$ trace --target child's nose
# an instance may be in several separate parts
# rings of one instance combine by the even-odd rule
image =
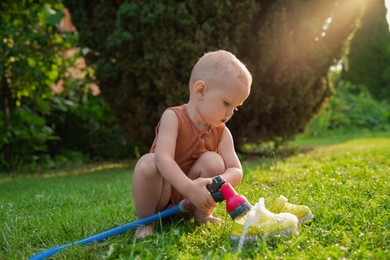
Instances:
[[[226,115],[229,117],[231,117],[234,113],[234,109],[229,109],[226,111]]]

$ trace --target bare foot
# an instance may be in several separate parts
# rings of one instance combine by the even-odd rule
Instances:
[[[216,224],[223,224],[224,222],[222,219],[218,218],[215,217],[210,214],[205,214],[199,211],[195,210],[194,214],[195,224],[197,225],[209,223]]]
[[[136,233],[137,234],[135,234],[137,238],[144,238],[153,234],[154,227],[155,226],[151,224],[151,225],[142,226],[137,228]]]
[[[214,224],[224,224],[224,221],[222,219],[211,216],[209,216],[209,217],[201,219],[195,219],[195,223],[196,225],[200,225],[209,223]]]

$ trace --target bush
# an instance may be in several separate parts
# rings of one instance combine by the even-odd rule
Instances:
[[[386,18],[386,12],[385,1],[381,0],[371,0],[368,4],[362,20],[361,28],[356,33],[351,43],[348,59],[347,67],[342,72],[342,78],[351,82],[356,85],[362,84],[368,87],[368,90],[376,99],[390,102],[390,36],[389,25]]]
[[[123,159],[134,155],[132,146],[128,144],[124,134],[120,130],[115,120],[109,112],[108,106],[101,96],[95,97],[88,93],[79,101],[67,99],[60,95],[55,96],[49,100],[45,101],[41,100],[40,104],[51,108],[45,115],[35,102],[26,102],[22,106],[11,111],[11,128],[6,132],[0,120],[0,149],[7,143],[12,139],[13,166],[15,171],[36,171],[42,169],[51,169],[68,165],[84,163],[92,160],[111,159]],[[0,160],[0,168],[6,169],[6,162]]]
[[[21,3],[13,1],[1,1],[0,6],[2,13],[0,17],[0,32],[3,38],[0,42],[0,55],[2,59],[0,66],[0,104],[2,109],[0,113],[0,145],[3,155],[0,159],[0,169],[4,168],[10,171],[16,171],[24,165],[29,165],[32,170],[38,169],[38,163],[50,165],[55,161],[60,162],[67,157],[71,160],[82,158],[115,158],[128,156],[127,144],[123,134],[119,132],[116,122],[111,116],[105,103],[101,97],[92,97],[88,85],[94,80],[93,69],[84,65],[81,57],[88,49],[77,49],[78,34],[67,33],[59,29],[58,25],[61,21],[64,7],[60,1],[52,1],[25,1]],[[75,155],[75,150],[86,153]]]
[[[135,142],[144,148],[151,145],[154,135],[154,129],[164,109],[168,106],[180,104],[188,100],[188,81],[193,64],[206,50],[225,49],[234,53],[247,64],[254,77],[252,92],[248,100],[229,124],[236,141],[237,147],[247,141],[286,139],[304,130],[310,119],[319,112],[332,94],[332,90],[327,79],[327,71],[334,61],[342,55],[344,44],[356,27],[355,23],[362,11],[362,4],[354,0],[332,1],[283,1],[254,0],[238,1],[227,0],[211,1],[187,1],[178,3],[174,1],[102,1],[95,3],[83,0],[66,0],[65,5],[70,9],[79,32],[81,43],[94,51],[87,57],[89,62],[96,65],[96,75],[103,94],[118,121]]]
[[[48,152],[47,143],[59,138],[55,134],[52,128],[48,127],[46,118],[35,109],[34,105],[30,104],[29,105],[25,104],[15,109],[10,111],[10,116],[11,120],[9,129],[7,130],[2,126],[3,122],[0,122],[0,149],[3,149],[7,143],[12,143],[12,152],[14,155],[12,159],[13,170],[18,170],[23,164],[34,164],[39,160],[39,156]],[[0,169],[2,168],[7,169],[8,164],[3,157],[0,163]],[[1,111],[0,116],[3,116]]]
[[[58,111],[57,116],[50,119],[55,126],[55,132],[60,138],[51,142],[50,147],[51,154],[54,156],[60,155],[67,151],[76,151],[95,160],[108,159],[123,159],[134,155],[129,144],[128,144],[124,134],[120,130],[117,123],[110,113],[107,103],[99,96],[94,97],[90,94],[83,98],[81,102],[72,106],[65,112]]]
[[[315,118],[309,126],[307,135],[319,135],[329,131],[350,131],[366,129],[369,130],[385,130],[390,129],[390,106],[388,103],[374,99],[366,87],[354,85],[347,81],[341,81],[338,85],[335,97],[330,101],[329,105],[319,116]]]

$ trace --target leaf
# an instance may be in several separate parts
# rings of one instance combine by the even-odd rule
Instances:
[[[45,112],[50,112],[51,110],[51,108],[49,102],[39,97],[38,96],[35,100],[35,102],[39,109]]]
[[[28,65],[33,68],[36,66],[36,63],[34,59],[30,57],[28,57],[27,60]]]
[[[19,111],[19,115],[23,121],[24,121],[31,125],[36,126],[43,126],[46,124],[46,120],[42,117],[27,111],[20,109]]]
[[[48,17],[46,18],[46,22],[49,26],[50,25],[54,26],[60,23],[63,16],[63,13],[61,12],[56,12],[52,9],[49,9],[49,7],[46,7],[46,11],[48,11],[50,13]],[[53,13],[54,12],[56,13]]]
[[[59,75],[59,71],[57,66],[53,65],[51,67],[51,71],[48,72],[48,75],[49,79],[54,81],[58,79]]]

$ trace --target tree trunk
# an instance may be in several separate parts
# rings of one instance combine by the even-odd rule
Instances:
[[[3,72],[4,72],[1,83],[1,92],[3,93],[2,98],[2,102],[3,120],[6,134],[9,130],[10,124],[10,107],[9,102],[11,98],[10,90],[9,89],[8,84],[5,73],[6,69],[5,65],[3,64],[2,63],[3,68]],[[12,156],[12,143],[8,142],[4,145],[3,150],[3,157],[6,165],[9,171],[13,171]]]

